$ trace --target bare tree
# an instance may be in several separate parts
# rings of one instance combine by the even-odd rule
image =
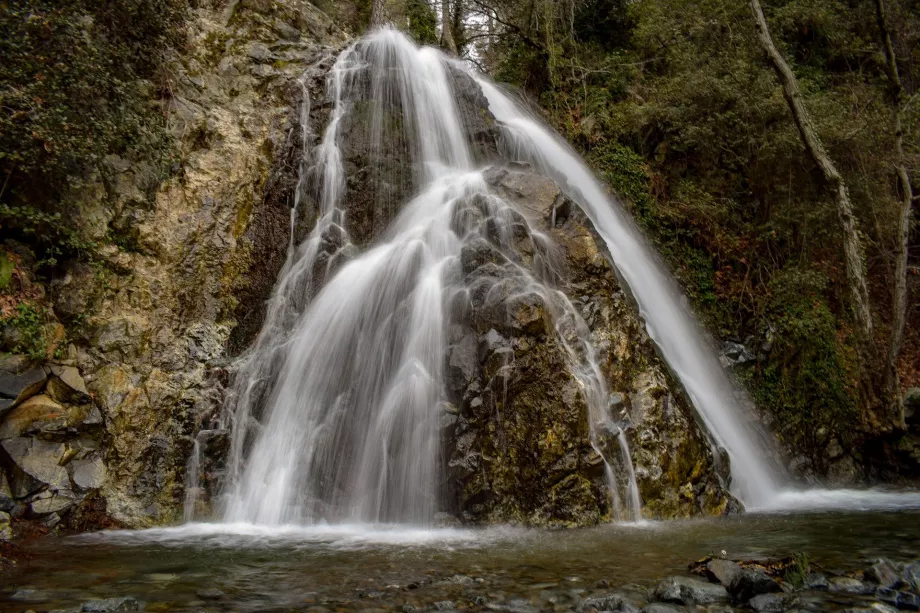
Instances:
[[[884,0],[875,0],[877,19],[885,60],[885,65],[889,86],[895,132],[895,168],[901,194],[900,210],[898,218],[893,297],[892,327],[886,363],[886,383],[895,400],[898,423],[903,424],[904,416],[897,365],[905,333],[908,294],[907,279],[908,248],[913,192],[905,158],[903,143],[903,121],[902,117],[905,92],[900,78],[897,60],[887,22]]]
[[[454,55],[457,55],[457,49],[452,30],[452,26],[453,20],[449,0],[441,0],[441,12],[442,24],[441,45],[445,50]]]
[[[795,76],[772,40],[759,0],[749,0],[760,45],[768,58],[780,81],[784,96],[788,104],[804,145],[821,171],[834,199],[842,231],[848,289],[851,296],[852,308],[861,338],[862,349],[871,351],[874,332],[866,279],[864,250],[860,237],[845,182],[825,149],[805,104]]]
[[[370,27],[371,29],[383,26],[386,22],[385,12],[384,8],[385,0],[372,0],[372,9]]]

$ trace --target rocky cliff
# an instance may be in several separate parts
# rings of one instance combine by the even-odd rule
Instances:
[[[284,261],[292,230],[299,240],[316,218],[310,192],[304,191],[300,218],[290,218],[304,151],[312,147],[328,116],[324,77],[347,38],[319,11],[303,0],[244,0],[196,8],[186,48],[170,61],[169,96],[161,101],[180,154],[169,180],[156,185],[144,163],[111,156],[106,161],[117,181],[91,177],[75,202],[71,219],[102,244],[92,258],[67,262],[49,284],[35,282],[30,252],[18,243],[7,243],[19,282],[53,313],[55,321],[41,333],[51,341],[44,355],[6,359],[0,374],[0,454],[5,476],[0,481],[0,512],[53,527],[146,526],[178,521],[186,484],[185,469],[199,430],[217,432],[204,443],[201,488],[217,493],[225,438],[213,428],[227,384],[229,360],[246,349],[261,325],[264,303]],[[478,240],[465,245],[461,265],[467,286],[482,289],[452,328],[447,363],[447,401],[442,408],[446,511],[467,522],[510,521],[542,525],[585,525],[615,517],[601,452],[613,458],[619,435],[628,442],[646,518],[727,513],[738,506],[727,490],[728,469],[661,362],[628,295],[624,292],[591,225],[554,183],[521,166],[499,164],[487,173],[489,184],[533,228],[560,248],[550,267],[556,283],[586,326],[617,418],[610,423],[591,423],[585,393],[546,297],[521,291],[519,269],[538,275],[541,262],[533,233],[515,234],[509,242]],[[360,245],[371,243],[393,217],[410,190],[399,144],[374,159],[357,112],[342,133],[348,175],[347,215],[352,238]],[[494,163],[497,125],[470,81],[457,74],[455,86],[465,125],[482,164]],[[629,477],[623,464],[611,467],[621,488]],[[483,213],[483,201],[466,203],[472,220]]]

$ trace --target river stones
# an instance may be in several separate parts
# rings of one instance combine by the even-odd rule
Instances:
[[[745,602],[757,596],[783,591],[781,587],[777,582],[762,571],[751,569],[743,569],[741,572],[734,575],[728,589],[729,592],[736,601]]]
[[[751,598],[748,604],[752,609],[758,613],[781,613],[786,610],[787,604],[786,595],[774,593],[763,593]]]
[[[137,600],[131,597],[123,597],[119,598],[113,598],[94,600],[84,603],[82,607],[83,613],[113,613],[135,611],[139,611],[139,604]]]
[[[724,587],[694,578],[679,576],[671,576],[659,583],[654,590],[653,595],[654,599],[665,602],[677,603],[689,606],[711,604],[729,601],[729,595]]]
[[[877,584],[880,588],[891,588],[896,586],[901,580],[900,573],[897,567],[888,560],[879,559],[869,568],[864,571],[864,579],[869,582]]]
[[[718,583],[727,588],[731,585],[734,579],[743,572],[741,567],[733,561],[717,558],[709,561],[706,567],[706,576],[713,582]]]
[[[639,609],[636,605],[623,595],[616,593],[606,595],[588,598],[580,604],[579,611],[586,613],[593,613],[607,611],[616,611],[626,613],[638,613]]]
[[[851,577],[833,577],[828,580],[829,586],[829,591],[839,593],[863,595],[873,594],[875,590],[872,586]]]

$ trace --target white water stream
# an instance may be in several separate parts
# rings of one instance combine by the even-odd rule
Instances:
[[[858,506],[878,495],[870,491],[849,494],[781,491],[786,479],[774,465],[770,444],[739,407],[738,391],[725,374],[680,293],[619,202],[605,190],[575,153],[555,134],[487,80],[430,48],[419,49],[398,32],[383,28],[342,52],[328,78],[333,110],[322,141],[310,151],[308,126],[303,127],[305,157],[295,202],[300,207],[303,186],[316,185],[317,222],[309,237],[291,250],[270,301],[263,330],[237,370],[223,422],[233,430],[223,520],[273,526],[325,522],[382,522],[429,523],[440,509],[439,406],[444,398],[443,367],[453,303],[470,291],[458,270],[461,248],[470,241],[488,239],[501,253],[511,253],[511,207],[491,192],[473,157],[454,97],[450,70],[465,70],[480,86],[493,115],[505,128],[504,154],[509,161],[526,161],[559,184],[586,213],[605,242],[618,271],[634,295],[649,331],[718,445],[726,449],[731,460],[732,490],[752,509]],[[371,152],[384,149],[393,111],[398,112],[410,157],[414,197],[362,254],[352,243],[343,206],[347,178],[342,149],[343,125],[352,113],[364,113]],[[610,421],[606,385],[595,358],[588,328],[568,299],[553,287],[552,241],[528,226],[534,245],[546,250],[547,270],[531,272],[508,265],[515,287],[539,295],[556,324],[557,338],[568,353],[570,370],[584,388],[592,428]],[[604,457],[616,520],[639,520],[641,505],[625,436],[620,435],[618,457]],[[625,467],[628,483],[617,483],[610,463]],[[884,504],[914,506],[919,500],[893,497]],[[302,121],[310,116],[306,87]],[[590,440],[600,454],[595,431]]]

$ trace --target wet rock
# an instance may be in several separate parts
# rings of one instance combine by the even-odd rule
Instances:
[[[810,573],[805,579],[803,583],[803,589],[815,591],[827,591],[829,588],[829,582],[825,575],[818,573]]]
[[[430,606],[431,610],[440,611],[451,611],[456,609],[456,605],[453,601],[437,601]]]
[[[717,558],[709,561],[706,567],[706,575],[713,583],[718,583],[727,588],[732,584],[733,580],[743,572],[741,567],[737,564],[729,560],[721,559]]]
[[[897,609],[889,605],[882,603],[873,603],[864,607],[852,607],[839,610],[839,613],[897,613]]]
[[[27,589],[20,589],[13,593],[10,598],[17,601],[33,603],[41,603],[51,600],[51,594],[48,592],[43,590]]]
[[[900,573],[897,567],[888,560],[880,559],[875,562],[872,566],[864,571],[864,579],[869,582],[874,583],[883,588],[892,588],[901,580]]]
[[[45,384],[47,377],[45,370],[39,366],[25,366],[21,360],[7,358],[0,366],[0,416],[26,399],[39,392]]]
[[[639,609],[635,604],[622,594],[614,593],[608,595],[593,597],[587,599],[580,604],[579,611],[586,613],[590,613],[606,611],[618,611],[626,613],[638,613]]]
[[[833,577],[828,580],[829,587],[828,588],[830,592],[863,595],[873,594],[875,590],[874,587],[856,579],[849,577]]]
[[[920,597],[916,594],[902,591],[897,593],[896,605],[899,609],[915,611],[920,610]]]
[[[659,583],[654,590],[653,597],[657,600],[667,602],[683,604],[689,606],[709,604],[728,601],[729,595],[724,587],[692,578],[680,576],[672,576]]]
[[[786,596],[782,594],[772,593],[762,593],[750,599],[748,604],[752,609],[758,613],[782,613],[786,608]]]
[[[912,591],[916,592],[920,592],[920,560],[906,565],[905,566],[901,574],[902,581],[911,588]]]
[[[750,569],[743,569],[741,572],[734,575],[728,590],[734,599],[741,602],[747,601],[758,595],[780,592],[781,588],[777,582],[763,572],[758,570]]]
[[[642,609],[640,613],[685,613],[688,609],[665,603],[651,603]]]
[[[119,598],[113,598],[94,600],[84,603],[82,607],[83,613],[111,613],[135,611],[139,611],[139,604],[137,600],[131,597],[123,597]]]
[[[734,342],[725,342],[720,353],[720,360],[724,366],[736,366],[741,365],[755,361],[755,356],[742,344]]]
[[[11,520],[9,513],[4,511],[0,511],[0,542],[10,540],[12,537],[12,531],[10,522]]]

